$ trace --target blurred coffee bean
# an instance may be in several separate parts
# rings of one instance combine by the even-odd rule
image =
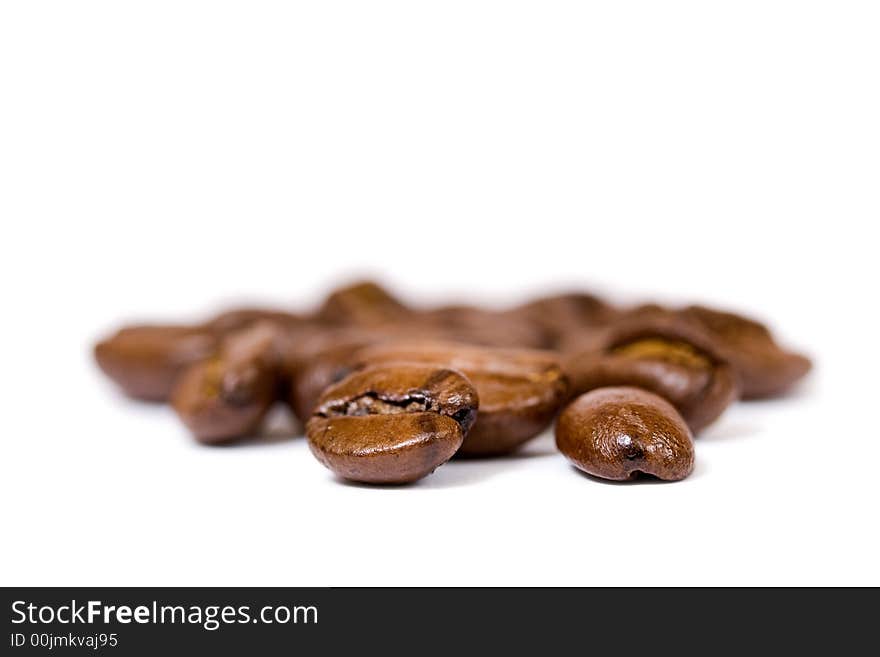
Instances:
[[[264,308],[237,308],[220,313],[204,324],[206,328],[226,333],[244,328],[260,321],[270,321],[280,326],[299,326],[305,321],[301,316],[281,310]]]
[[[287,347],[282,350],[282,372],[288,382],[286,397],[297,418],[304,422],[308,419],[320,395],[327,386],[342,379],[353,371],[359,350],[366,346],[393,341],[434,340],[447,337],[449,331],[431,322],[410,320],[399,322],[388,322],[365,326],[349,326],[345,327],[313,326],[304,330],[295,330],[288,332]]]
[[[316,315],[317,319],[328,324],[362,326],[373,326],[391,322],[405,321],[413,312],[389,292],[374,282],[365,281],[343,287],[330,293]]]
[[[719,351],[730,363],[738,375],[744,399],[766,398],[783,394],[810,371],[812,364],[806,356],[782,348],[775,340],[770,331],[765,325],[740,315],[695,305],[686,308],[681,312],[684,316],[694,319],[707,329],[718,343]]]
[[[495,311],[463,305],[452,305],[421,312],[411,321],[423,331],[422,337],[434,337],[463,343],[499,347],[522,348],[544,348],[547,342],[543,329],[531,321],[528,315],[515,311]]]
[[[112,336],[98,342],[94,349],[94,356],[101,370],[131,397],[152,401],[167,401],[176,381],[181,372],[190,365],[206,358],[215,350],[219,340],[218,334],[214,331],[199,327],[172,325],[138,325],[123,328]]]
[[[198,441],[205,443],[221,443],[252,435],[258,430],[267,412],[276,399],[277,385],[277,355],[276,350],[277,326],[266,322],[261,322],[225,336],[219,352],[207,359],[191,366],[182,374],[173,391],[172,404],[178,415]]]
[[[533,350],[484,347],[451,342],[423,341],[391,341],[364,348],[356,355],[362,365],[374,365],[378,363],[413,362],[445,367],[460,371],[475,386],[480,399],[480,408],[476,423],[465,439],[460,451],[462,455],[483,456],[503,454],[512,451],[547,428],[567,395],[567,383],[557,356],[551,352]]]
[[[308,420],[320,396],[328,386],[342,379],[353,371],[355,356],[359,350],[384,338],[384,332],[352,328],[328,328],[321,330],[314,330],[304,335],[295,336],[282,351],[281,362],[282,373],[289,381],[286,399],[297,418],[304,423]]]
[[[619,313],[617,309],[598,297],[587,293],[565,293],[536,299],[516,308],[514,312],[520,313],[543,331],[545,346],[555,348],[576,336],[606,326],[617,318]]]
[[[566,371],[570,378],[572,394],[576,395],[606,386],[637,386],[661,395],[675,406],[695,433],[714,421],[738,396],[737,380],[731,367],[720,354],[711,337],[698,325],[677,316],[651,314],[619,322],[595,337],[592,344],[566,361]]]

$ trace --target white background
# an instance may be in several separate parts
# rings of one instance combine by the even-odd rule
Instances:
[[[880,10],[874,2],[359,2],[29,2],[0,5],[0,196],[3,327],[0,581],[5,585],[880,584],[878,525],[877,244],[872,230],[880,215]],[[736,406],[698,440],[696,472],[681,484],[612,485],[581,477],[555,452],[549,433],[513,459],[450,463],[413,488],[383,489],[340,484],[310,456],[303,438],[212,449],[195,445],[168,409],[129,402],[97,374],[89,356],[92,341],[124,320],[198,318],[227,301],[247,298],[306,308],[336,281],[372,271],[413,301],[464,297],[503,304],[561,284],[595,288],[620,299],[700,300],[755,313],[817,359],[815,374],[787,400]]]

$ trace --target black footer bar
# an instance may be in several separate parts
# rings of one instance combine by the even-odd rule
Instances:
[[[314,588],[8,588],[3,590],[5,627],[2,654],[56,654],[151,655],[196,651],[200,654],[270,654],[303,650],[326,655],[344,651],[369,654],[437,652],[448,649],[456,654],[472,654],[476,649],[534,651],[541,655],[564,650],[629,652],[645,650],[706,653],[721,648],[763,652],[775,646],[788,652],[796,646],[840,652],[872,645],[878,609],[876,589],[606,589]]]

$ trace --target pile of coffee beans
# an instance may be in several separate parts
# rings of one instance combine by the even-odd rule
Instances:
[[[556,446],[578,468],[597,477],[622,481],[643,474],[666,480],[682,480],[694,469],[693,436],[716,420],[734,400],[781,396],[810,370],[810,360],[779,345],[765,325],[740,315],[700,306],[675,308],[652,304],[623,308],[586,292],[558,294],[499,311],[463,305],[428,308],[410,307],[374,282],[362,282],[333,291],[316,311],[301,314],[277,309],[249,308],[230,310],[197,325],[140,325],[124,327],[95,346],[95,357],[101,370],[133,398],[169,402],[197,441],[213,445],[244,439],[259,432],[269,410],[278,402],[285,403],[305,426],[310,448],[317,459],[341,478],[368,483],[408,483],[422,478],[453,457],[490,457],[509,454],[556,422]]]

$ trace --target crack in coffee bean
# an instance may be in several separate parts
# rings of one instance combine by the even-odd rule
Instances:
[[[384,398],[373,392],[369,392],[353,399],[347,400],[336,405],[325,406],[316,414],[323,417],[374,415],[423,412],[427,411],[440,412],[439,408],[433,403],[421,396],[412,396],[399,399]]]

